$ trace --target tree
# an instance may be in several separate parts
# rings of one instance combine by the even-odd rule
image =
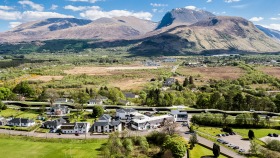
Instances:
[[[189,140],[190,145],[191,143],[190,147],[191,145],[191,150],[195,145],[196,144],[198,143],[197,135],[195,131],[190,137]]]
[[[220,153],[220,146],[218,144],[214,143],[213,146],[213,153],[215,157],[219,157]]]
[[[53,89],[46,89],[48,90],[44,90],[42,93],[42,95],[48,99],[50,103],[50,104],[52,107],[55,101],[59,96],[59,94]]]
[[[93,110],[92,115],[92,117],[97,118],[103,115],[104,111],[103,107],[101,106],[95,105],[92,110]]]
[[[27,97],[30,97],[34,95],[35,94],[35,90],[26,82],[25,81],[23,82],[19,82],[21,83],[17,84],[13,90],[14,93],[17,93]]]
[[[260,120],[260,116],[258,114],[254,112],[253,115],[254,125],[257,126],[259,124]]]
[[[193,85],[194,84],[193,77],[194,76],[190,76],[189,79],[189,84]]]
[[[166,152],[166,150],[170,150],[171,151],[174,158],[180,158],[184,157],[187,150],[186,145],[187,145],[185,139],[177,135],[169,136],[168,134],[167,138],[164,143],[163,146],[165,150]]]
[[[88,93],[87,95],[87,93],[83,91],[79,91],[79,92],[74,94],[73,96],[75,101],[80,104],[80,105],[83,111],[84,106],[83,108],[84,104],[86,104],[88,102],[90,97]]]
[[[189,83],[188,77],[187,79],[186,77],[183,83],[183,87],[187,87]]]
[[[254,137],[254,132],[251,130],[249,130],[248,133],[248,138],[252,140],[255,136]]]
[[[250,147],[249,151],[250,153],[255,155],[258,154],[259,147],[255,140],[250,140]]]
[[[175,123],[172,121],[165,121],[164,124],[162,131],[169,135],[171,135],[176,134],[178,130],[177,129],[179,126],[179,124],[175,122]]]
[[[1,87],[0,88],[0,100],[8,99],[12,94],[12,92],[9,88]]]

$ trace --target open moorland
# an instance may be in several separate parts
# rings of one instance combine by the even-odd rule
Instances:
[[[272,67],[266,66],[268,67],[260,67],[259,69],[265,73],[269,75],[271,75],[278,78],[279,80],[280,78],[280,67]]]

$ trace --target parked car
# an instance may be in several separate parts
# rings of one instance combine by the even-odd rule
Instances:
[[[218,142],[222,143],[225,142],[221,139],[217,139]]]
[[[75,136],[79,136],[79,133],[75,133]]]
[[[239,149],[239,146],[233,146],[233,149]]]
[[[225,137],[226,135],[225,134],[221,134],[221,136]]]
[[[221,134],[218,134],[215,136],[220,137],[221,137]]]
[[[228,144],[230,142],[225,141],[221,142],[224,144]]]
[[[273,137],[273,134],[269,133],[268,135],[269,137]]]
[[[274,133],[273,134],[272,133],[273,137],[278,137],[278,134]]]
[[[243,153],[246,151],[243,149],[239,149],[238,152]]]
[[[229,136],[229,134],[227,133],[224,135]]]

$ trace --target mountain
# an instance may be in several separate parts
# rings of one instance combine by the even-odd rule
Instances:
[[[199,21],[207,19],[211,17],[214,17],[215,15],[207,11],[201,10],[195,10],[183,8],[176,8],[171,11],[166,13],[162,19],[157,27],[157,29],[160,29],[164,27],[172,27],[180,25],[190,25],[195,23]]]
[[[125,39],[129,39],[146,33],[155,29],[156,23],[151,21],[143,20],[133,17],[119,17],[115,18],[104,18],[98,19],[94,21],[81,19],[69,18],[53,18],[40,21],[31,22],[23,24],[19,26],[8,32],[0,33],[0,42],[10,42],[33,41],[41,41],[55,39],[101,39],[106,40]]]
[[[229,52],[236,53],[249,52],[253,53],[274,52],[279,52],[280,48],[280,44],[266,35],[264,33],[254,26],[254,24],[242,18],[238,17],[226,17],[219,16],[215,17],[209,18],[207,20],[203,20],[188,26],[184,25],[175,27],[168,30],[155,36],[147,38],[137,45],[131,49],[131,53],[148,55],[152,53],[167,55],[170,54],[187,54],[210,53]]]
[[[262,31],[267,35],[270,37],[280,41],[280,31],[271,29],[258,25],[256,25],[257,28]]]

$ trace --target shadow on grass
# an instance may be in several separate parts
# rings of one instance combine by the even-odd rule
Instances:
[[[247,138],[242,138],[241,140],[245,141],[249,141],[251,139]]]

